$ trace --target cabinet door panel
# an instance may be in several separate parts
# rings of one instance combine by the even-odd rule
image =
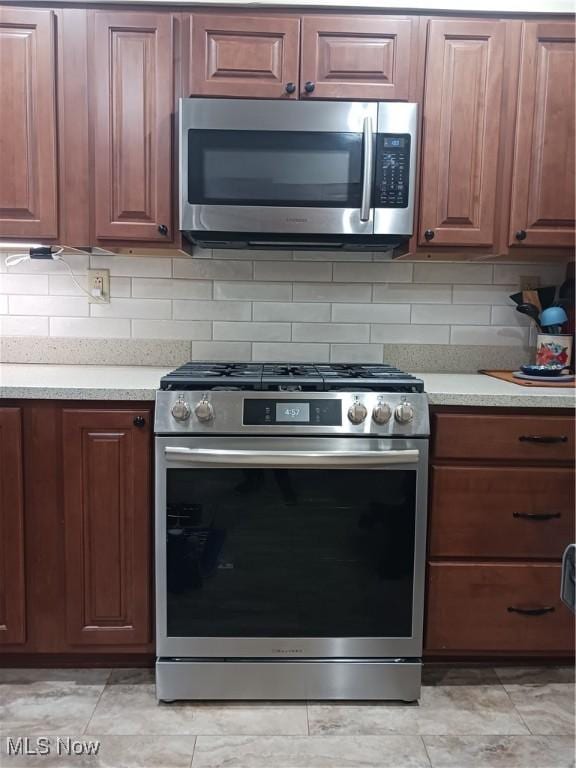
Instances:
[[[308,98],[392,99],[407,100],[409,96],[410,69],[412,59],[413,21],[409,19],[398,19],[374,16],[345,17],[335,16],[306,16],[302,22],[302,48],[301,81],[302,96]],[[315,89],[310,93],[305,92],[302,87],[307,80],[315,83]]]
[[[467,20],[463,21],[430,21],[427,59],[422,158],[421,207],[419,242],[428,246],[492,246],[496,239],[497,168],[501,122],[501,107],[504,70],[505,22]],[[423,234],[429,229],[434,238],[429,240]]]
[[[146,643],[150,638],[150,530],[151,526],[150,493],[150,413],[146,411],[123,411],[65,410],[63,414],[64,490],[67,634],[70,645],[114,645]],[[145,427],[134,426],[134,419],[145,419]]]
[[[510,244],[541,246],[574,246],[575,111],[575,36],[573,23],[540,23],[525,23],[523,41],[512,196]],[[523,230],[527,234],[525,240],[517,240],[516,233]]]
[[[297,98],[298,72],[299,24],[298,18],[256,16],[210,15],[194,15],[191,19],[191,56],[190,91],[192,95],[262,98]],[[291,95],[285,89],[289,81],[297,87]]]
[[[23,644],[26,639],[26,624],[25,619],[26,603],[25,582],[24,527],[22,458],[21,423],[21,410],[16,408],[0,408],[0,644]]]
[[[171,192],[173,77],[172,17],[168,14],[95,12],[94,47],[91,76],[95,102],[94,129],[95,224],[97,239],[164,241],[172,239]]]
[[[54,50],[54,13],[48,10],[0,8],[0,237],[14,237],[55,238],[58,234],[57,209],[57,175],[55,87],[56,77]]]

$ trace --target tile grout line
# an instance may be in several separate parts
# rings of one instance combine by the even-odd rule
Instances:
[[[430,768],[434,768],[431,757],[429,752],[423,735],[421,734],[420,733],[419,737],[421,741],[429,763],[430,767]]]
[[[96,703],[86,725],[83,730],[83,735],[87,735],[87,732],[96,710],[106,689],[110,679],[113,670],[109,670],[108,675],[100,693]]]
[[[512,707],[513,712],[517,715],[520,721],[528,731],[528,734],[521,734],[521,736],[532,735],[538,735],[533,733],[528,724],[525,720],[520,711],[516,706],[513,701],[510,695],[498,673],[496,667],[493,667],[494,672],[499,682],[500,686],[506,695]]]
[[[189,768],[192,768],[196,749],[197,742],[199,738],[197,734],[194,738],[194,743],[192,751],[192,753],[190,761]]]

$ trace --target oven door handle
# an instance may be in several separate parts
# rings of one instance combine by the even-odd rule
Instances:
[[[373,141],[372,118],[368,116],[364,118],[363,129],[363,166],[362,195],[360,213],[360,221],[367,222],[370,218],[372,194],[374,171],[374,150]]]
[[[373,451],[328,452],[304,451],[270,451],[252,450],[194,449],[179,447],[165,447],[164,452],[167,460],[204,465],[220,465],[266,467],[298,467],[323,466],[327,467],[344,466],[348,467],[375,466],[384,466],[392,464],[412,464],[418,462],[420,454],[418,449]]]

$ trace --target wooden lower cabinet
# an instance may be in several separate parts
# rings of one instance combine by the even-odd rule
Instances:
[[[0,644],[20,644],[26,641],[26,608],[23,473],[21,423],[21,410],[17,408],[0,408]]]
[[[572,613],[560,600],[561,564],[440,563],[430,563],[429,569],[426,646],[428,650],[454,651],[459,653],[474,655],[484,651],[497,652],[558,652],[571,653],[574,646],[574,625]]]
[[[88,664],[101,657],[119,664],[121,659],[149,661],[153,648],[152,615],[152,538],[153,521],[151,490],[152,443],[152,407],[146,403],[88,403],[48,401],[15,401],[0,409],[0,640],[0,664],[70,663]]]
[[[150,599],[151,543],[149,430],[145,430],[148,411],[67,410],[63,412],[64,521],[65,536],[67,640],[72,645],[109,645],[145,643],[150,640]]]

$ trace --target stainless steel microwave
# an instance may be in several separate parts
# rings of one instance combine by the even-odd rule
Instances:
[[[413,232],[417,137],[417,104],[396,102],[315,102],[186,98],[180,100],[180,227],[190,241],[214,247],[241,247],[387,249],[406,240]]]

